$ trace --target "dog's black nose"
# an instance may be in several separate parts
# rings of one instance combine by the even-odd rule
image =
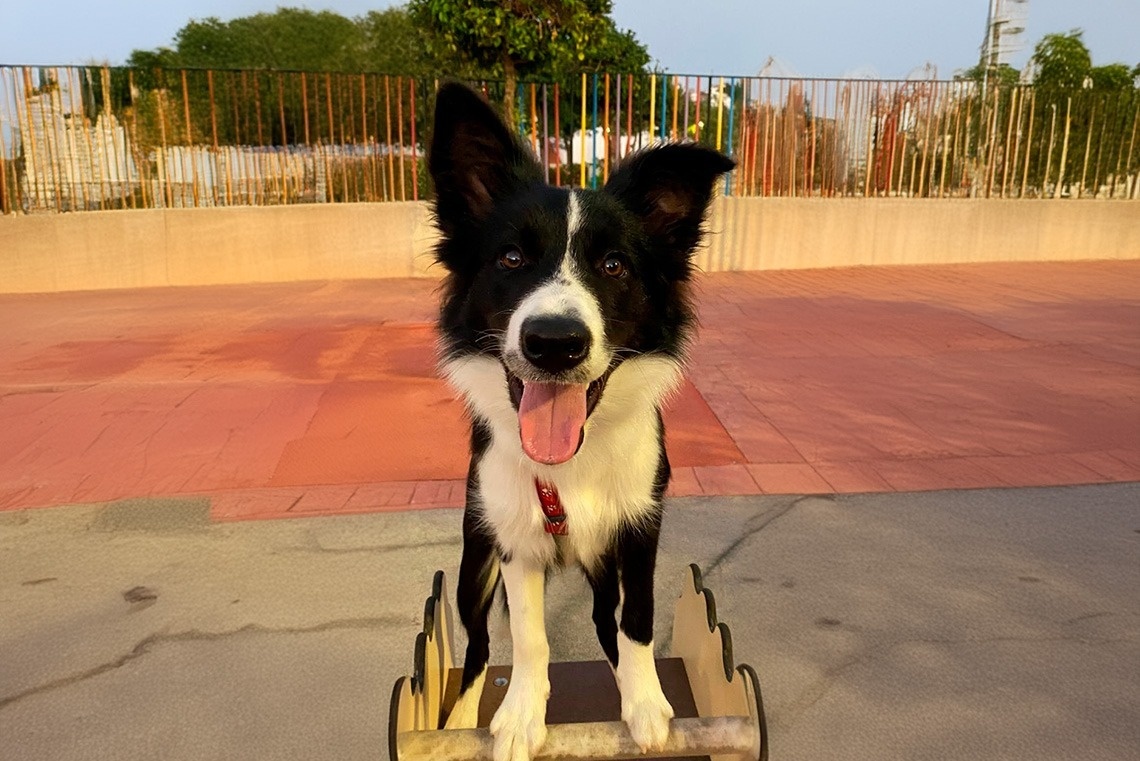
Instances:
[[[539,368],[553,374],[569,370],[584,361],[589,352],[591,336],[587,326],[577,318],[558,316],[538,316],[527,318],[521,328],[521,348],[526,359]]]

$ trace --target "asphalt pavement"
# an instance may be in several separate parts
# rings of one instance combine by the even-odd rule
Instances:
[[[700,564],[733,636],[736,660],[754,665],[765,690],[773,761],[836,759],[1140,759],[1140,483],[1090,486],[825,496],[688,497],[670,500],[659,560],[657,646],[666,653],[672,599],[688,562]],[[207,499],[169,498],[0,513],[0,756],[8,761],[91,759],[384,759],[388,701],[393,680],[411,669],[413,641],[434,569],[443,568],[453,584],[460,553],[460,513],[449,509],[234,523],[211,523]],[[547,603],[548,631],[555,660],[597,659],[586,586],[577,572],[552,578]],[[504,621],[495,623],[493,662],[506,662],[509,649]]]

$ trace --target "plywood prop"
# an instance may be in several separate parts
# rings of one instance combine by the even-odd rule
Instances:
[[[755,672],[747,666],[734,667],[729,630],[717,621],[712,594],[703,587],[699,568],[692,566],[686,573],[675,611],[673,657],[656,660],[663,691],[676,712],[664,750],[646,755],[636,746],[620,716],[622,703],[608,661],[553,663],[550,668],[551,693],[547,708],[548,739],[535,761],[559,759],[688,759],[722,761],[767,761],[767,740],[761,696]],[[477,729],[443,730],[440,716],[448,715],[457,698],[463,669],[451,667],[450,609],[445,598],[443,573],[437,573],[425,611],[424,630],[417,636],[413,677],[396,682],[390,712],[389,739],[390,758],[394,761],[490,761],[493,756],[493,738],[487,728],[507,691],[511,674],[510,666],[489,666],[481,698]]]
[[[445,577],[443,571],[437,571],[433,579],[432,594],[425,602],[422,627],[415,639],[412,676],[399,678],[394,688],[389,713],[389,753],[392,760],[397,758],[397,738],[401,732],[436,730],[441,727],[442,700],[448,676],[453,671],[452,648],[453,634],[450,606],[447,599]]]
[[[675,605],[671,653],[684,663],[698,714],[702,716],[728,716],[751,717],[757,727],[756,744],[747,755],[713,755],[713,761],[742,761],[746,759],[767,761],[766,723],[758,677],[749,665],[734,665],[731,634],[727,624],[718,621],[714,594],[704,586],[700,567],[690,563],[683,580],[681,593]]]

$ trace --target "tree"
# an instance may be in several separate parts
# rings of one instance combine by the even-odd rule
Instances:
[[[1020,72],[1008,64],[1002,63],[995,67],[985,67],[981,63],[956,75],[955,79],[974,81],[980,83],[985,81],[993,85],[1004,87],[1010,87],[1018,85],[1020,81]]]
[[[136,71],[136,85],[143,91],[158,89],[159,85],[156,75],[156,70],[177,68],[180,64],[177,52],[168,47],[161,47],[155,50],[134,50],[128,58],[127,65]]]
[[[585,51],[584,57],[570,59],[562,58],[553,60],[546,66],[533,72],[534,76],[546,79],[557,79],[580,73],[584,70],[589,71],[617,73],[638,73],[646,70],[650,61],[650,57],[645,46],[639,42],[632,31],[618,29],[611,19],[605,18],[599,38]]]
[[[454,76],[469,77],[475,73],[456,66],[458,60],[453,56],[442,58],[433,47],[428,32],[416,25],[405,7],[395,6],[381,11],[371,11],[355,20],[363,33],[364,47],[360,63],[364,69],[377,72],[406,74],[415,76],[436,75],[446,71]]]
[[[1134,84],[1134,75],[1127,65],[1122,63],[1114,63],[1092,68],[1090,74],[1094,87],[1098,89],[1115,90],[1124,90],[1131,89]]]
[[[168,47],[161,47],[154,50],[144,50],[136,49],[129,55],[127,65],[133,68],[151,70],[159,68],[177,68],[179,59],[177,52]]]
[[[333,13],[290,8],[223,21],[213,17],[189,22],[176,33],[173,47],[133,51],[127,61],[130,66],[147,71],[182,68],[242,68],[317,71],[365,71],[414,75],[419,76],[447,71],[459,76],[471,76],[475,73],[456,66],[456,58],[442,59],[430,48],[427,32],[413,24],[405,7],[397,6],[351,19]]]
[[[273,13],[262,13],[226,21],[214,17],[190,21],[175,34],[174,49],[164,48],[154,51],[133,50],[129,60],[132,65],[157,64],[164,67],[255,68],[337,71],[359,70],[367,46],[364,25],[329,11],[316,12],[304,9],[280,8]]]
[[[414,22],[432,33],[436,48],[464,58],[482,68],[501,71],[504,80],[503,107],[509,123],[514,123],[516,90],[519,76],[532,75],[544,69],[566,70],[575,65],[586,66],[586,62],[596,60],[600,52],[614,53],[619,44],[610,34],[614,27],[609,17],[612,7],[612,0],[409,0],[408,9]]]
[[[1043,87],[1066,88],[1083,88],[1086,79],[1091,75],[1092,69],[1091,56],[1089,50],[1082,40],[1083,30],[1075,29],[1066,34],[1056,33],[1045,35],[1036,46],[1031,60],[1037,71],[1035,83]]]

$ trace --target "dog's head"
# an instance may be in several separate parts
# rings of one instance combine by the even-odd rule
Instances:
[[[495,388],[475,390],[459,382],[477,414],[493,417],[492,408],[509,404],[517,418],[524,452],[537,463],[556,464],[571,459],[581,444],[587,420],[605,393],[608,379],[623,363],[649,357],[681,361],[694,319],[687,289],[693,251],[701,239],[703,218],[717,177],[733,168],[734,162],[716,151],[690,144],[667,144],[632,155],[615,170],[602,191],[558,189],[545,184],[543,168],[481,97],[464,86],[448,83],[438,92],[429,166],[436,188],[435,212],[442,237],[436,256],[448,272],[441,310],[444,362],[453,379],[474,358],[503,369]]]

